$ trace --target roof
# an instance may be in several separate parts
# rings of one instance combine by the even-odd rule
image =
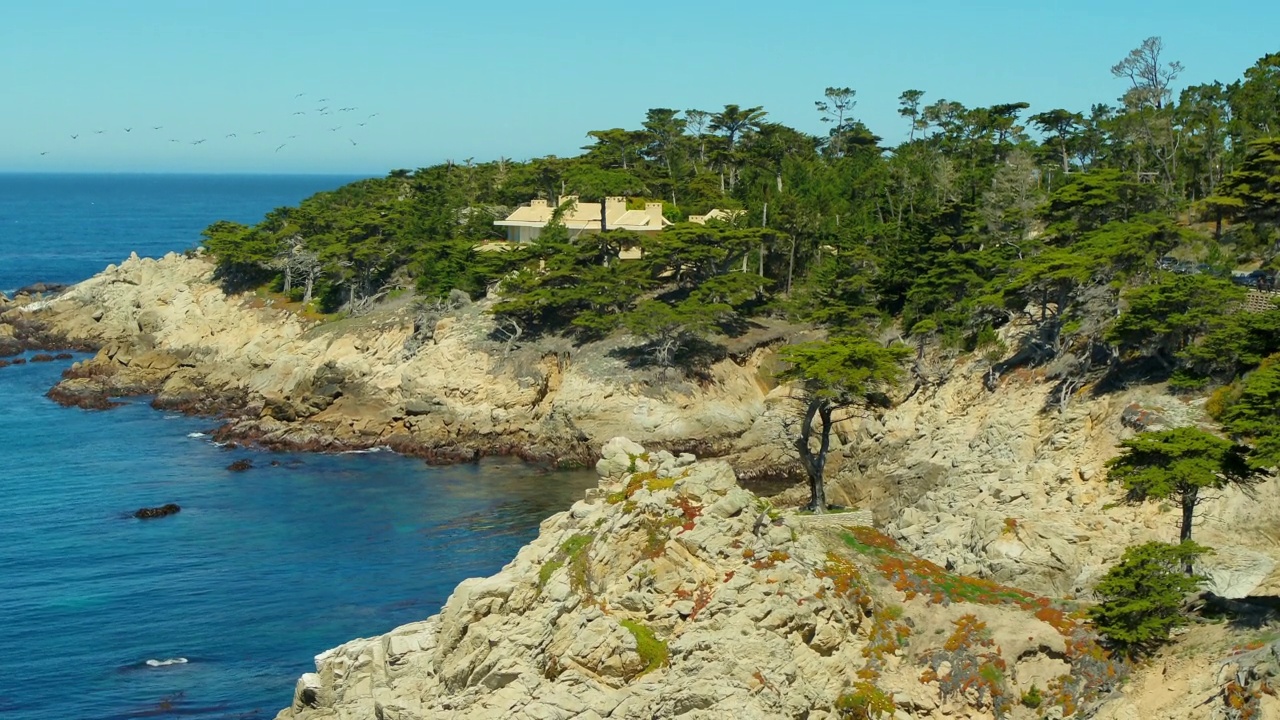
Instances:
[[[569,202],[573,203],[561,217],[561,222],[569,229],[600,229],[602,204],[606,211],[606,226],[610,229],[624,229],[642,231],[654,231],[673,224],[662,216],[662,202],[647,202],[644,210],[628,210],[626,197],[609,197],[603,202],[579,202],[576,196],[566,196],[558,199],[560,205]],[[544,227],[549,221],[557,208],[544,199],[538,199],[515,209],[506,219],[495,221],[496,226]]]

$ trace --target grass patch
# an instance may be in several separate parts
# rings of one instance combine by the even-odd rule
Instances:
[[[624,502],[641,489],[645,487],[647,483],[658,481],[658,476],[656,470],[652,470],[640,473],[634,473],[630,476],[626,485],[623,489],[606,495],[606,501],[610,504],[616,504]]]
[[[539,577],[538,588],[543,588],[556,571],[563,567],[564,563],[562,561],[553,559],[543,564],[539,571]]]
[[[539,588],[544,588],[555,572],[567,565],[570,570],[570,585],[572,589],[582,592],[588,591],[587,551],[594,540],[593,536],[585,534],[576,534],[563,542],[555,556],[543,564],[539,570]]]
[[[619,620],[620,624],[632,634],[636,642],[638,654],[645,663],[645,667],[636,677],[642,676],[660,667],[668,662],[669,656],[668,644],[658,639],[652,629],[641,623],[631,620]]]
[[[589,594],[589,580],[587,551],[594,540],[593,536],[582,534],[572,536],[561,545],[561,552],[565,557],[570,573],[570,586],[573,590]]]
[[[655,492],[670,489],[675,485],[676,478],[672,477],[668,478],[661,478],[655,477],[645,482],[645,488],[651,492]]]

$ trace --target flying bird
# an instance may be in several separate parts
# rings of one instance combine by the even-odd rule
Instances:
[[[360,127],[363,127],[367,125],[367,122],[362,122],[357,124],[359,128]]]
[[[305,111],[297,111],[293,113],[292,114],[296,116],[299,115],[304,115],[306,114]]]
[[[379,115],[381,114],[379,113],[374,113],[368,116],[369,120],[370,119]]]
[[[44,156],[50,153],[47,151],[42,151],[44,152],[39,152],[40,156]]]
[[[323,106],[319,108],[318,107],[318,111],[324,111],[329,110],[329,106]]]
[[[79,135],[77,134],[72,134],[70,137],[74,140],[78,139]]]
[[[236,133],[230,133],[225,136],[225,138],[233,138],[237,137]]]
[[[322,98],[317,101],[319,102],[324,102],[329,101],[329,98]]]
[[[132,131],[132,128],[130,127],[125,127],[127,128],[123,128],[126,133],[128,133]]]
[[[93,134],[103,134],[106,132],[103,130],[97,130],[93,132],[95,133]]]
[[[256,131],[252,134],[255,135],[259,135],[264,133],[266,131]]]
[[[358,144],[354,140],[349,138],[349,140],[353,146],[356,146]]]
[[[340,107],[339,112],[346,112],[353,111],[359,108],[355,107],[344,107],[346,108],[341,108]]]
[[[207,141],[204,139],[198,139],[200,140],[192,141],[191,145],[198,145],[203,143]]]
[[[338,126],[334,128],[331,128],[330,130],[331,132],[335,132],[340,129],[342,128],[342,126]]]
[[[156,130],[163,129],[163,126],[153,126],[153,130]]]
[[[286,143],[281,143],[275,150],[275,152],[279,152],[280,150],[286,146]]]
[[[174,143],[182,142],[178,139],[170,139],[169,142]]]
[[[288,136],[287,139],[295,139],[299,136],[295,135],[290,135],[292,136]]]
[[[294,96],[294,100],[302,97],[307,93],[303,92],[299,93]]]

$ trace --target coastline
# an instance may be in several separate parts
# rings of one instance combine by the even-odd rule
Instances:
[[[656,449],[728,457],[749,480],[798,480],[783,426],[789,414],[767,368],[779,336],[765,334],[691,379],[628,366],[610,342],[575,348],[553,338],[513,346],[491,339],[485,300],[421,317],[408,302],[392,303],[365,316],[318,323],[251,294],[227,296],[213,280],[210,261],[171,253],[160,259],[131,258],[51,298],[10,304],[0,320],[27,349],[73,349],[97,353],[69,369],[48,395],[62,405],[109,410],[112,397],[150,395],[157,409],[219,418],[218,440],[282,450],[345,451],[384,447],[434,463],[470,462],[487,455],[503,455],[558,467],[586,467],[598,458],[597,448],[613,435],[633,435]]]

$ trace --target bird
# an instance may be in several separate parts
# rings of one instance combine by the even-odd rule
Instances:
[[[344,107],[346,108],[341,108],[340,107],[339,112],[347,112],[357,110],[355,109],[359,109],[355,107]]]
[[[323,106],[319,108],[318,107],[318,111],[325,111],[329,109],[329,107],[327,106]]]
[[[329,99],[329,98],[322,98],[317,101],[322,103],[330,100]]]
[[[323,112],[319,112],[320,117],[321,116],[325,116],[330,114],[332,113],[325,111],[321,111]]]
[[[291,114],[296,115],[304,115],[306,114],[305,111],[297,111]]]
[[[295,139],[299,136],[295,135],[290,135],[292,136],[288,136],[287,139]]]
[[[340,129],[342,128],[342,126],[338,126],[334,128],[331,128],[330,130],[331,132],[335,132]]]
[[[103,130],[97,130],[93,132],[95,133],[93,134],[103,134],[106,132]]]
[[[178,139],[170,139],[169,142],[174,143],[182,142]]]
[[[74,140],[78,139],[79,135],[77,134],[72,134],[70,137]]]
[[[303,92],[299,93],[294,96],[294,100],[302,97],[307,93]]]
[[[203,139],[199,139],[199,140],[192,141],[191,145],[198,145],[203,143],[207,140]]]
[[[374,113],[368,116],[369,120],[370,119],[379,115],[381,114],[379,113]]]
[[[47,151],[42,151],[44,152],[39,152],[40,156],[44,156],[50,153]]]
[[[225,138],[233,138],[237,137],[236,133],[230,133],[225,136]]]
[[[130,133],[131,132],[133,128],[129,127],[125,127],[127,128],[123,128],[126,133]]]
[[[255,135],[259,135],[264,133],[266,131],[263,131],[259,130],[261,131],[256,131],[252,134]]]
[[[358,143],[352,139],[349,138],[349,140],[353,146],[356,146]]]
[[[163,126],[153,126],[152,130],[158,130],[163,129]]]
[[[359,128],[360,127],[363,127],[367,125],[367,122],[362,122],[357,124]]]
[[[281,143],[275,150],[275,152],[279,152],[280,150],[286,146],[286,143]]]

